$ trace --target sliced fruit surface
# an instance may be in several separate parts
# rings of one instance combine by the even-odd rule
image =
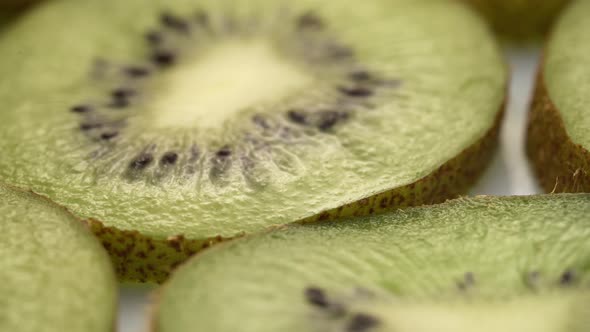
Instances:
[[[570,7],[559,21],[546,48],[545,58],[538,77],[536,94],[532,104],[529,127],[528,152],[543,187],[549,192],[590,192],[590,107],[590,96],[588,92],[590,85],[590,58],[587,45],[590,40],[588,33],[590,26],[590,3],[586,1],[578,1]]]
[[[462,0],[471,5],[483,15],[491,24],[495,31],[503,37],[513,40],[531,40],[538,39],[550,31],[554,21],[565,7],[572,1],[570,0],[545,0],[541,1],[533,0]]]
[[[438,0],[352,1],[298,1],[287,4],[269,0],[237,1],[114,1],[57,1],[47,2],[16,25],[1,43],[0,96],[5,110],[0,116],[0,178],[45,194],[83,217],[95,218],[101,235],[116,257],[130,262],[147,255],[154,265],[141,267],[142,275],[166,265],[163,260],[197,250],[219,237],[232,237],[307,218],[325,219],[354,214],[365,214],[397,206],[437,202],[464,192],[480,173],[490,158],[505,97],[506,69],[487,26],[461,4]],[[163,254],[154,240],[171,250]]]
[[[286,331],[337,331],[456,332],[460,331],[511,332],[581,332],[590,329],[590,220],[590,194],[563,194],[551,196],[461,199],[434,206],[408,209],[386,214],[358,218],[339,223],[321,223],[289,226],[260,235],[232,241],[198,254],[175,272],[162,289],[153,321],[154,332],[193,331],[196,325],[203,331]]]
[[[0,331],[34,332],[41,331],[54,332],[69,331],[112,332],[115,323],[117,294],[117,280],[107,252],[81,222],[64,209],[55,205],[48,200],[31,193],[0,185],[0,258]]]

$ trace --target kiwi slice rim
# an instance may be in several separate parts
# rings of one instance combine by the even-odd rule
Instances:
[[[151,185],[147,180],[158,180],[153,178],[142,178],[138,184],[131,181],[119,181],[119,176],[105,176],[104,171],[112,169],[108,167],[96,170],[104,173],[95,177],[93,172],[85,172],[85,167],[95,172],[91,164],[96,160],[80,158],[77,154],[88,152],[87,150],[79,151],[72,148],[69,143],[91,146],[81,133],[70,134],[77,127],[77,120],[88,120],[90,108],[80,107],[69,108],[85,100],[75,93],[76,88],[87,89],[94,86],[79,83],[87,82],[88,76],[79,73],[93,68],[72,68],[76,79],[74,83],[64,77],[72,74],[68,68],[59,68],[60,72],[56,75],[64,79],[59,84],[61,89],[65,85],[64,91],[54,94],[44,91],[49,97],[49,101],[34,94],[41,102],[25,101],[7,96],[5,97],[15,103],[7,107],[19,109],[18,115],[2,114],[13,120],[17,117],[24,119],[30,116],[30,123],[34,123],[41,118],[40,109],[44,115],[52,114],[46,119],[58,128],[67,130],[67,134],[46,128],[47,137],[35,144],[35,140],[41,139],[37,130],[15,129],[21,126],[28,127],[25,121],[19,120],[9,129],[0,131],[0,146],[6,144],[8,153],[12,157],[0,162],[0,178],[23,187],[29,187],[67,206],[80,216],[86,218],[95,218],[89,222],[93,230],[101,239],[114,258],[118,273],[125,279],[137,281],[163,281],[169,271],[192,254],[224,239],[239,236],[244,232],[260,231],[277,224],[296,222],[302,220],[309,221],[330,219],[356,214],[376,213],[390,208],[440,202],[463,193],[483,171],[484,167],[492,156],[493,149],[496,145],[501,114],[504,108],[503,103],[506,93],[506,69],[504,61],[500,57],[498,48],[486,27],[473,15],[458,4],[431,1],[415,2],[407,0],[398,0],[390,5],[406,8],[426,23],[438,24],[436,28],[422,24],[411,30],[406,38],[400,38],[399,43],[408,43],[421,53],[429,55],[432,51],[422,52],[431,48],[437,49],[437,56],[432,63],[418,63],[415,56],[402,56],[407,48],[399,46],[399,56],[388,50],[387,55],[406,59],[406,61],[374,61],[366,65],[373,65],[377,68],[396,68],[396,70],[385,70],[377,74],[390,74],[385,79],[407,79],[399,89],[408,95],[403,95],[394,102],[404,106],[410,96],[410,104],[417,107],[405,107],[416,111],[412,115],[424,118],[424,124],[412,127],[415,123],[410,121],[398,126],[398,132],[410,130],[410,133],[402,137],[406,142],[415,139],[421,142],[423,137],[429,136],[433,144],[423,144],[425,151],[411,151],[420,153],[447,151],[441,155],[437,153],[429,154],[423,158],[418,158],[416,153],[401,155],[396,159],[386,153],[379,153],[379,158],[372,164],[384,166],[378,168],[379,172],[371,172],[372,168],[361,168],[353,176],[339,177],[346,180],[361,175],[371,181],[359,181],[353,186],[334,186],[329,183],[341,181],[331,173],[327,176],[313,176],[317,179],[329,178],[328,185],[320,186],[321,183],[312,182],[313,192],[307,189],[303,190],[289,191],[298,201],[300,196],[310,196],[296,204],[284,205],[294,200],[287,195],[279,195],[278,199],[270,190],[265,193],[264,200],[260,200],[257,208],[272,210],[274,215],[264,213],[264,218],[259,218],[260,214],[246,213],[251,205],[238,200],[222,200],[214,202],[206,212],[177,214],[168,213],[177,201],[174,211],[197,211],[198,197],[194,193],[167,195],[155,185]],[[51,41],[51,47],[34,46],[39,43],[30,43],[31,34],[29,30],[39,22],[62,22],[64,13],[78,21],[95,35],[101,36],[99,40],[109,45],[118,45],[108,48],[124,54],[120,59],[106,59],[125,65],[133,64],[149,50],[129,42],[127,35],[114,37],[110,37],[118,34],[106,34],[106,27],[88,22],[97,19],[99,12],[108,12],[109,17],[113,12],[123,13],[133,7],[129,3],[137,5],[138,1],[134,0],[123,3],[93,3],[97,10],[93,11],[93,18],[83,10],[73,8],[73,2],[60,1],[48,2],[38,11],[34,11],[18,24],[4,40],[12,38],[26,44],[25,49],[38,47],[63,52],[65,58],[80,51],[85,57],[71,57],[72,61],[77,61],[85,66],[93,67],[86,58],[90,53],[93,58],[98,52],[92,51],[92,44],[87,48],[56,47],[55,43]],[[150,14],[149,18],[144,17],[140,20],[130,22],[126,19],[120,24],[110,24],[108,28],[116,32],[123,28],[134,36],[139,37],[138,45],[142,45],[143,34],[155,26],[168,32],[174,31],[173,38],[185,38],[175,33],[183,31],[185,26],[184,15],[179,22],[175,16],[165,15],[158,17],[159,9],[142,7],[138,9],[138,15],[142,10]],[[165,168],[155,168],[163,164],[178,164],[183,158],[175,155],[149,153],[137,155],[140,151],[130,151],[121,158],[117,157],[117,165],[130,166],[137,172],[150,167],[149,174],[155,174]],[[381,126],[386,129],[373,146],[363,145],[359,147],[352,146],[352,150],[361,157],[379,150],[381,145],[397,145],[394,150],[403,149],[408,145],[399,142],[394,132],[390,134],[391,127]],[[124,106],[137,96],[130,96],[129,90],[113,90],[112,96],[117,103],[105,105],[109,112],[126,111]],[[342,6],[338,11],[360,21],[365,14],[372,12],[383,14],[378,5],[382,5],[385,9],[390,3],[381,2],[365,4],[357,8],[362,15],[358,16],[357,11],[344,10]],[[332,11],[324,10],[323,15],[328,25],[341,26],[350,25],[350,20],[335,18]],[[429,39],[424,40],[424,35],[433,36],[423,29],[440,32],[438,26],[447,32],[448,40],[439,43],[437,38],[433,41]],[[100,132],[100,136],[93,137],[102,142],[100,147],[108,150],[112,140],[118,139],[112,133]],[[36,88],[52,91],[52,82],[41,80],[35,80],[35,84],[26,84],[28,93]],[[455,6],[449,13],[445,11],[444,19],[431,20],[434,5],[438,13],[439,6]],[[231,150],[220,148],[211,159],[223,166]],[[25,131],[27,143],[24,150],[15,151],[13,134],[21,136]],[[432,139],[434,132],[448,133],[452,127],[458,133],[449,140]],[[371,31],[389,34],[397,29],[383,29],[383,24],[391,24],[388,20],[378,21]],[[48,142],[48,137],[55,135],[55,140],[61,143],[38,152],[37,148]],[[308,15],[289,17],[291,23],[314,22]],[[354,33],[355,28],[348,28],[343,36],[334,36],[343,38],[350,33],[351,45],[356,46],[353,41],[360,37]],[[53,31],[65,40],[72,34],[77,35],[78,31],[67,29],[69,31]],[[475,51],[482,53],[482,57],[473,55],[472,51],[463,53],[456,50],[461,49],[471,49],[476,39],[478,46]],[[181,1],[170,2],[171,12],[182,13]],[[381,181],[370,174],[375,174],[381,177],[407,177],[407,179],[391,182],[380,177]],[[33,68],[39,64],[26,58],[20,57],[16,61],[27,62],[26,68]],[[80,130],[87,131],[98,129],[89,123],[80,123]],[[398,19],[394,21],[403,26],[409,21],[405,15],[398,14]],[[471,31],[463,38],[456,38],[456,33],[444,29],[453,29],[457,31]],[[441,114],[450,114],[442,126],[438,122],[425,119],[442,118]],[[380,51],[383,43],[370,43],[366,48]],[[297,7],[293,15],[300,15],[311,8]],[[401,170],[390,169],[391,165],[397,166],[416,163],[418,167],[403,166]],[[66,123],[58,121],[58,114],[74,121]],[[362,91],[344,89],[345,94],[363,94]],[[330,143],[334,141],[334,136],[325,135],[320,138]],[[240,227],[226,228],[219,225],[234,224],[241,222]],[[44,174],[40,174],[34,164],[43,164]],[[195,216],[203,216],[203,222],[191,223]],[[409,74],[414,67],[420,73],[416,78]],[[165,60],[164,54],[158,52],[158,64]],[[415,127],[425,127],[429,129],[415,134]],[[218,218],[221,213],[216,211],[223,211],[230,217]],[[27,82],[29,75],[23,75],[20,83]],[[359,157],[354,164],[362,163],[367,160]],[[100,89],[97,93],[103,98],[103,92],[111,91]],[[148,41],[152,42],[156,39],[150,33]],[[0,85],[14,83],[0,80]],[[310,164],[309,169],[323,169]],[[206,227],[210,228],[205,232],[195,234]],[[281,213],[281,209],[286,210],[288,218]],[[323,157],[321,153],[312,155],[317,158]],[[436,86],[436,93],[428,92]],[[63,99],[68,101],[56,107]],[[244,231],[242,225],[251,227]],[[20,47],[17,45],[11,45],[12,49]],[[59,185],[65,182],[68,188]],[[213,6],[210,1],[203,4]],[[355,194],[363,189],[362,195]],[[447,78],[456,84],[449,84]],[[122,19],[117,14],[112,17]],[[359,44],[359,52],[364,49]],[[265,204],[272,199],[273,204]],[[390,10],[393,14],[400,11]],[[293,188],[298,185],[293,181]],[[429,7],[431,11],[421,7]],[[102,38],[105,34],[110,38]],[[438,143],[445,140],[446,144]],[[70,153],[77,158],[71,158]],[[209,153],[205,158],[211,158]],[[429,163],[426,168],[423,163]],[[19,170],[11,172],[12,168]],[[265,1],[257,0],[260,4]],[[309,4],[318,2],[308,1]],[[59,7],[59,14],[55,7]],[[411,96],[418,93],[418,97]],[[189,209],[187,201],[191,203]],[[1,71],[10,71],[5,68]],[[132,160],[127,158],[138,157]],[[242,207],[245,212],[239,211]],[[255,229],[254,225],[261,226]],[[50,85],[48,89],[44,84]],[[473,68],[478,68],[474,73]],[[28,158],[23,158],[26,153]],[[123,10],[112,10],[116,8]]]
[[[532,103],[530,108],[527,141],[527,154],[532,164],[537,180],[546,193],[590,192],[590,152],[581,145],[574,142],[568,133],[560,112],[551,99],[544,81],[544,77],[541,72],[538,77]]]
[[[585,233],[561,219],[557,222],[547,219],[547,212],[554,217],[563,218],[574,204],[581,204],[569,214],[582,226],[583,214],[590,203],[590,194],[553,194],[549,195],[460,198],[436,205],[411,208],[376,216],[364,216],[337,223],[320,223],[304,225],[290,225],[223,244],[198,254],[179,267],[157,291],[150,318],[150,332],[180,331],[207,300],[213,300],[211,315],[221,310],[218,317],[229,322],[237,322],[231,312],[240,312],[240,308],[251,308],[248,318],[257,321],[269,316],[279,321],[282,315],[298,315],[293,320],[314,320],[308,325],[297,325],[297,331],[311,330],[315,321],[325,323],[333,329],[316,329],[335,331],[381,331],[381,327],[390,323],[389,314],[410,325],[421,321],[420,307],[431,309],[437,321],[444,324],[445,318],[459,322],[466,318],[453,309],[478,314],[477,305],[484,305],[484,312],[479,310],[479,318],[464,321],[473,328],[485,321],[496,327],[522,324],[531,327],[517,315],[503,325],[488,313],[528,308],[529,323],[542,311],[549,317],[554,314],[557,326],[564,328],[542,330],[552,332],[581,331],[590,324],[587,306],[580,305],[590,299],[588,260],[572,258],[570,254],[579,249],[578,245],[565,249],[547,239],[563,237],[562,242],[582,242]],[[503,240],[539,258],[533,259],[507,259],[495,249],[486,252],[484,248],[495,248]],[[505,273],[491,266],[490,260],[500,264],[510,261],[515,264],[516,273]],[[167,319],[169,325],[161,326],[162,305],[170,305],[175,316]],[[255,282],[240,293],[240,284],[253,282],[258,277],[278,277],[272,284]],[[459,249],[432,253],[432,247],[447,246],[452,239],[458,241]],[[463,253],[475,266],[456,263],[448,257]],[[253,297],[237,306],[227,305],[227,316],[219,305],[227,300],[239,302],[249,296]],[[416,262],[407,256],[417,251],[420,259],[437,258],[430,268],[423,259]],[[394,261],[402,267],[408,266],[412,272],[386,273],[382,270],[396,270]],[[419,331],[436,331],[445,325],[424,324]],[[265,324],[248,325],[242,316],[240,326],[256,326],[256,331],[264,331]],[[523,237],[516,233],[532,229],[539,234]],[[559,256],[554,264],[547,264],[544,255]],[[194,295],[193,300],[176,302],[173,297],[181,292],[183,300]],[[478,289],[489,282],[500,291]],[[226,274],[231,259],[242,260]],[[298,301],[304,302],[309,310],[301,313]],[[404,232],[419,241],[405,242]],[[418,283],[413,282],[421,272],[426,280]],[[534,310],[538,297],[549,301],[538,306]],[[507,281],[516,285],[513,290],[503,287]],[[285,287],[288,295],[273,296]],[[587,312],[578,323],[570,320]],[[227,289],[214,287],[215,282],[223,283]],[[545,210],[532,216],[526,211]],[[276,254],[282,258],[277,261],[268,258]],[[413,285],[406,288],[398,284],[405,282]],[[191,294],[204,282],[207,286]],[[418,291],[419,285],[426,286],[426,291]],[[518,215],[523,224],[513,222]],[[358,253],[368,247],[366,256]],[[333,252],[342,250],[342,258]],[[255,316],[262,307],[268,309]],[[445,240],[426,238],[440,236]],[[339,278],[339,269],[346,271]],[[482,264],[481,253],[487,258]],[[220,330],[222,325],[211,324]],[[502,275],[495,283],[496,274]],[[393,250],[386,248],[391,242]],[[494,240],[484,240],[489,235]],[[428,235],[420,234],[425,229]],[[451,272],[440,272],[448,268]],[[498,331],[493,328],[484,331]]]
[[[79,330],[99,332],[112,331],[117,322],[118,290],[118,281],[109,255],[89,229],[85,222],[44,196],[0,182],[0,208],[3,212],[1,225],[3,241],[0,247],[3,257],[1,272],[3,283],[1,287],[3,311],[13,313],[0,319],[0,329],[17,329],[21,331],[48,331]],[[12,254],[28,257],[8,258]]]
[[[580,142],[569,133],[563,114],[550,90],[547,80],[547,74],[548,66],[562,66],[556,59],[552,63],[548,58],[557,52],[552,45],[568,31],[563,31],[562,25],[567,21],[570,16],[585,9],[579,9],[574,2],[560,19],[554,31],[545,48],[545,53],[540,63],[537,76],[535,90],[529,113],[527,136],[527,153],[539,183],[546,192],[590,192],[590,148],[586,142]],[[576,62],[579,67],[585,63]],[[567,74],[560,74],[561,78],[572,73]],[[572,107],[569,101],[566,107]],[[567,97],[559,95],[562,100]],[[586,66],[590,66],[590,63],[586,62]],[[583,0],[578,3],[583,5]],[[572,95],[566,98],[572,99]]]

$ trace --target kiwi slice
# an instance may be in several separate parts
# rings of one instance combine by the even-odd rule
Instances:
[[[493,28],[498,34],[506,39],[514,41],[522,41],[538,39],[549,31],[555,19],[560,13],[572,0],[465,0],[461,0],[472,6],[488,20]]]
[[[163,280],[171,268],[199,250],[221,240],[297,221],[326,219],[377,212],[396,207],[439,202],[464,192],[476,179],[492,155],[505,94],[507,75],[501,54],[485,24],[461,4],[438,0],[352,1],[301,1],[286,3],[268,0],[237,1],[169,1],[111,0],[87,2],[50,1],[14,26],[0,44],[5,66],[0,67],[0,95],[4,110],[0,115],[0,178],[46,195],[83,217],[96,219],[92,227],[113,254],[119,274],[129,280]]]
[[[41,331],[51,332],[71,331],[108,332],[114,330],[117,296],[117,280],[108,255],[104,249],[83,224],[66,210],[37,195],[0,184],[0,285],[0,331],[36,332]]]
[[[401,210],[397,212],[348,220],[344,222],[295,225],[226,243],[201,253],[177,270],[159,292],[159,305],[153,319],[154,332],[178,332],[199,330],[220,332],[231,331],[318,331],[367,332],[371,331],[424,332],[478,331],[487,332],[581,332],[590,329],[590,225],[588,218],[590,194],[563,194],[551,196],[459,199],[439,205]]]
[[[590,105],[590,96],[587,89],[590,84],[590,59],[586,45],[590,40],[587,33],[590,28],[590,2],[580,1],[571,6],[560,20],[547,46],[543,64],[538,75],[536,90],[530,113],[528,135],[528,154],[543,188],[548,192],[590,192],[590,112],[587,105]]]

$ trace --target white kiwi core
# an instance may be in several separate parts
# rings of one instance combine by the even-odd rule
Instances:
[[[234,118],[238,112],[261,105],[278,101],[308,86],[312,81],[312,77],[283,59],[273,48],[269,42],[258,40],[232,40],[214,47],[205,55],[171,70],[164,79],[166,83],[163,91],[153,105],[153,119],[155,127],[166,128],[217,128],[228,119]]]

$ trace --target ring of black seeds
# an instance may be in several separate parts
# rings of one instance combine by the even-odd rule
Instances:
[[[198,11],[192,16],[182,17],[165,10],[159,17],[160,25],[144,34],[147,45],[146,57],[135,64],[128,64],[120,70],[121,78],[127,78],[127,84],[116,86],[106,93],[103,103],[81,103],[68,110],[80,116],[79,129],[94,142],[109,144],[115,149],[119,141],[124,141],[127,118],[112,120],[112,111],[124,117],[128,111],[136,106],[136,96],[142,93],[140,85],[157,79],[160,72],[175,66],[184,55],[165,47],[167,40],[176,36],[185,36],[193,31],[201,30],[209,33],[216,29],[212,25],[206,12]],[[328,109],[291,109],[277,110],[293,126],[313,129],[329,135],[340,125],[344,125],[350,118],[352,113],[366,110],[371,105],[369,101],[385,86],[373,74],[358,63],[351,47],[336,41],[329,35],[326,22],[318,15],[312,11],[295,16],[293,23],[293,31],[295,38],[308,38],[312,36],[325,42],[310,49],[307,45],[300,54],[293,54],[294,57],[311,58],[311,54],[320,54],[321,61],[345,61],[341,68],[351,68],[342,73],[343,82],[333,88],[342,96],[326,103],[334,105]],[[128,162],[128,170],[135,173],[144,171],[154,165],[170,168],[178,164],[178,156],[184,154],[180,146],[174,151],[157,151],[143,152],[131,158]],[[210,173],[213,177],[221,176],[234,164],[229,161],[234,157],[243,160],[248,158],[244,153],[235,147],[228,145],[214,150],[204,149],[213,154],[211,158],[213,167]],[[287,126],[272,127],[264,115],[255,115],[251,120],[264,130],[276,130],[284,139],[292,136],[293,130]],[[186,151],[189,156],[187,172],[195,173],[200,152]],[[225,26],[229,21],[236,31],[241,23],[232,17],[225,20]],[[108,66],[109,61],[101,60],[101,70]],[[362,99],[368,101],[362,105],[353,101]],[[342,100],[351,99],[344,109]],[[250,160],[242,165],[252,165],[254,160]],[[88,156],[97,156],[99,152],[95,151]],[[158,163],[153,162],[158,154],[160,159]],[[214,38],[225,38],[222,33]],[[200,151],[200,147],[193,147],[192,150]]]

